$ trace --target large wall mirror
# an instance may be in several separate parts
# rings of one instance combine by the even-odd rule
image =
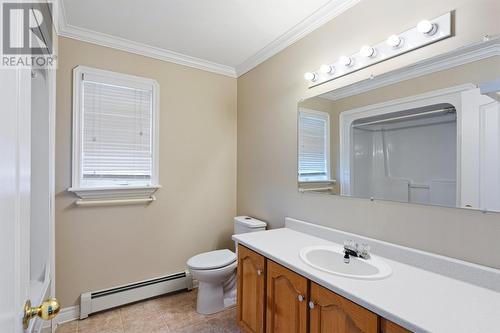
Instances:
[[[299,192],[349,196],[377,200],[389,200],[410,203],[476,209],[487,211],[500,211],[500,55],[500,41],[494,40],[469,46],[372,79],[301,101],[298,105],[298,178]]]

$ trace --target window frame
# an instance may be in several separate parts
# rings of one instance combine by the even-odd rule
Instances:
[[[94,68],[83,66],[77,66],[73,71],[73,90],[72,113],[73,122],[72,131],[72,186],[68,190],[83,199],[104,199],[137,198],[150,198],[154,192],[162,186],[159,183],[159,119],[160,105],[159,101],[160,87],[156,80],[142,77],[125,74]],[[124,86],[131,87],[151,89],[152,93],[152,160],[151,185],[131,185],[109,186],[105,187],[87,186],[82,185],[83,122],[83,112],[82,108],[84,75],[89,75],[102,79],[102,82]]]
[[[297,177],[299,184],[314,183],[318,183],[331,182],[332,165],[331,164],[331,125],[330,114],[327,112],[314,110],[306,108],[300,107],[298,111],[297,120]],[[326,162],[327,166],[326,169],[327,171],[325,180],[302,180],[301,177],[299,168],[300,166],[300,133],[301,123],[300,125],[301,118],[301,114],[317,115],[326,116],[327,121],[326,132],[326,148],[325,146],[326,154]]]

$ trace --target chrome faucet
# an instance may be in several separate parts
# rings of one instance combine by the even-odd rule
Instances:
[[[369,253],[370,249],[369,245],[365,243],[359,244],[352,240],[348,240],[344,241],[344,260],[345,264],[350,262],[350,258],[351,256],[360,258],[365,260],[370,258],[370,254]]]

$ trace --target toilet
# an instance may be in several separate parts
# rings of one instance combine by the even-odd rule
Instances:
[[[237,255],[233,252],[227,249],[222,249],[203,253],[193,256],[187,261],[187,265],[194,279],[198,280],[197,312],[201,314],[212,314],[234,305],[236,302],[236,279]],[[246,216],[234,217],[234,234],[239,234],[266,230],[267,225],[265,222]],[[235,245],[237,250],[237,243]]]

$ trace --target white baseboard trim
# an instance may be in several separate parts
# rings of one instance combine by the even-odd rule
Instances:
[[[79,318],[79,312],[80,314],[79,306],[74,306],[68,307],[62,309],[59,314],[54,320],[57,324],[60,324],[75,320]]]
[[[71,321],[77,320],[79,317],[79,306],[73,306],[61,309],[60,313],[51,321],[45,321],[39,333],[50,333],[54,331],[57,326]],[[54,328],[54,330],[51,329]]]
[[[52,333],[52,331],[51,327],[50,322],[48,324],[44,324],[41,329],[40,332],[41,333]]]
[[[79,306],[71,306],[73,307],[62,308],[60,312],[52,321],[53,322],[48,321],[44,322],[44,323],[39,333],[50,333],[55,332],[55,329],[60,325],[64,323],[76,320],[79,318]]]
[[[58,326],[71,321],[78,320],[80,315],[80,311],[79,306],[75,306],[67,307],[62,309],[58,315],[52,320],[52,325],[55,329]],[[40,333],[52,333],[51,326],[51,322],[48,321],[44,323]],[[192,289],[198,288],[198,281],[193,279],[193,284]]]

